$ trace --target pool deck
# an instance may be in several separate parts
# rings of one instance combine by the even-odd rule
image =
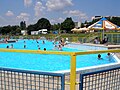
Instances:
[[[99,44],[87,43],[82,43],[82,44],[86,45],[95,46],[104,47],[110,49],[120,49],[120,45],[116,45],[108,44]],[[116,55],[120,60],[120,53],[116,53]],[[77,43],[73,42],[71,43],[80,45],[81,43]]]
[[[105,47],[109,49],[120,49],[120,45],[111,45],[101,44],[97,44],[87,43],[83,43],[86,45],[96,46]],[[120,60],[120,53],[116,53],[116,55]]]
[[[87,45],[96,46],[105,47],[109,49],[120,49],[120,45],[111,45],[99,44],[86,43],[83,44]],[[120,53],[116,53],[116,55],[119,59],[120,57]]]
[[[109,49],[113,49],[120,48],[120,45],[113,45],[101,44],[97,44],[87,43],[83,43],[86,45],[96,46],[105,47]]]

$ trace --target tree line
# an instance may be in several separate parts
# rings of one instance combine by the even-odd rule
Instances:
[[[120,26],[120,17],[114,16],[116,17],[105,17],[107,20],[118,26]],[[100,20],[102,17],[98,19],[94,19],[91,21],[90,22],[86,21],[83,23],[81,23],[81,27],[87,27]]]
[[[0,27],[0,34],[5,35],[9,35],[7,34],[12,35],[20,35],[21,34],[21,30],[27,30],[27,32],[30,36],[32,30],[33,31],[37,31],[41,29],[47,29],[49,34],[51,32],[49,31],[60,30],[66,30],[66,32],[70,32],[72,28],[76,27],[75,26],[73,21],[71,17],[66,18],[62,23],[60,23],[52,25],[51,24],[49,20],[45,18],[42,18],[37,21],[37,23],[33,24],[31,24],[26,27],[26,22],[25,21],[21,21],[20,24],[20,25],[11,26],[11,25]]]
[[[11,26],[11,25],[0,27],[0,34],[5,35],[9,35],[7,34],[12,35],[19,35],[21,34],[21,30],[27,30],[27,32],[30,36],[32,30],[33,31],[37,31],[41,29],[47,29],[49,34],[51,31],[58,30],[59,30],[61,33],[63,29],[64,31],[65,29],[66,33],[71,33],[71,28],[72,30],[75,26],[74,22],[71,17],[67,17],[62,23],[58,23],[53,25],[51,25],[50,21],[48,19],[44,18],[39,19],[35,24],[31,24],[27,26],[26,27],[26,23],[25,21],[21,21],[20,24],[20,25]],[[106,17],[108,20],[117,25],[120,26],[120,17],[115,17],[109,18],[111,17]],[[83,23],[81,23],[81,27],[87,27],[92,24],[98,21],[99,20],[101,19],[95,19],[94,21],[94,19],[90,22],[86,21]]]

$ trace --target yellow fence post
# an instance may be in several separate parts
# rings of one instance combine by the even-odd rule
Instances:
[[[70,78],[70,90],[76,90],[76,55],[74,54],[72,55],[71,56],[71,65]]]
[[[101,41],[103,41],[103,34],[101,32]]]

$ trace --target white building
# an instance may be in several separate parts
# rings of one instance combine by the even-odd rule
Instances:
[[[75,26],[75,28],[80,28],[81,26],[81,22],[74,22]]]
[[[43,29],[39,30],[39,33],[42,34],[47,34],[47,29]]]
[[[31,35],[35,35],[42,34],[47,34],[47,29],[40,29],[42,30],[35,31],[31,31]]]
[[[27,35],[27,30],[21,30],[21,34],[23,35]]]

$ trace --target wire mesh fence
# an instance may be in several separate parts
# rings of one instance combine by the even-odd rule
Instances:
[[[64,90],[64,75],[62,74],[57,74],[53,73],[55,74],[49,73],[36,72],[28,71],[21,71],[17,70],[5,69],[1,68],[0,71],[0,90]]]
[[[81,83],[80,86],[80,90],[120,90],[120,67],[116,68],[110,69],[109,70],[105,70],[94,72],[83,74],[81,76],[81,81],[80,79]]]

